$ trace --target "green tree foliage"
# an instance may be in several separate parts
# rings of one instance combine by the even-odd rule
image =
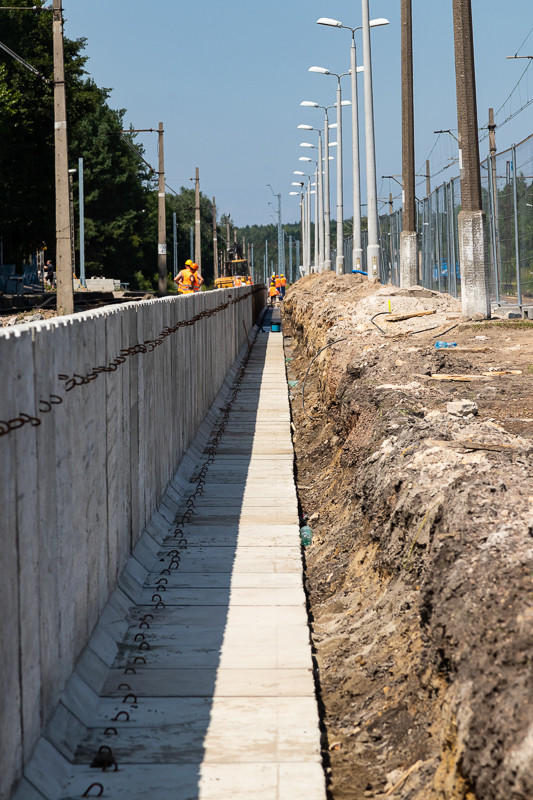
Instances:
[[[137,269],[150,270],[142,244],[146,222],[147,174],[142,162],[120,137],[124,112],[113,111],[107,106],[108,90],[99,88],[85,73],[84,39],[72,40],[64,39],[67,111],[70,163],[77,168],[79,155],[84,157],[86,200],[86,256],[87,274],[105,274],[125,280]],[[48,256],[54,259],[55,241],[55,196],[53,86],[45,83],[4,51],[0,51],[0,232],[3,236],[5,261],[21,264],[35,250],[45,243],[48,248]],[[2,11],[2,41],[50,80],[53,76],[52,17],[50,10],[36,11]],[[10,5],[28,6],[21,0],[14,0]],[[157,250],[151,261],[156,268]]]

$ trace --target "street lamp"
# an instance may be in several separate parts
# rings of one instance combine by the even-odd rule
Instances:
[[[336,267],[336,274],[339,275],[343,274],[344,268],[344,256],[343,247],[344,243],[343,234],[343,186],[342,163],[342,105],[351,105],[350,101],[342,101],[341,96],[341,78],[349,74],[349,72],[338,74],[326,68],[317,66],[311,66],[308,71],[321,74],[332,75],[337,78],[337,100],[336,104],[337,114],[337,143],[338,147],[337,166],[337,244]]]
[[[328,272],[331,268],[331,250],[330,227],[330,191],[329,168],[329,128],[333,127],[328,120],[328,110],[335,105],[323,106],[313,101],[303,101],[299,104],[303,107],[316,108],[322,108],[325,112],[324,131],[324,152],[325,156],[324,167],[324,189],[323,193],[324,203],[324,251],[323,266]]]
[[[322,130],[306,124],[301,124],[296,127],[301,130],[316,131],[318,134],[318,160],[317,191],[318,195],[317,202],[318,243],[318,272],[324,271],[325,252],[324,233],[324,206],[323,179],[324,169],[322,145]],[[300,146],[308,146],[308,143],[301,143]]]
[[[380,247],[379,242],[379,225],[377,203],[377,191],[373,102],[370,29],[369,10],[369,0],[362,0],[363,61],[364,71],[365,128],[366,156],[367,209],[368,244],[367,251],[367,271],[369,279],[379,278]]]
[[[272,194],[278,199],[278,208],[273,210],[277,210],[278,220],[278,274],[284,273],[284,256],[283,235],[281,217],[281,193],[275,193],[270,184],[266,184],[271,190]]]
[[[350,54],[350,66],[352,102],[352,151],[353,173],[353,250],[352,271],[361,270],[362,256],[361,225],[360,163],[358,109],[357,73],[364,72],[364,66],[357,67],[355,39],[355,32],[362,29],[362,26],[354,27],[348,26],[337,20],[323,17],[317,20],[317,24],[326,26],[346,29],[352,31],[352,40]],[[375,27],[390,24],[386,18],[377,18],[369,21],[369,27]]]

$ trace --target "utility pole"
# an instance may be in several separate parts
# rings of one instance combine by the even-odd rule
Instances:
[[[177,245],[177,216],[176,212],[173,212],[173,277],[177,276],[178,270]]]
[[[167,256],[166,233],[165,185],[164,164],[163,125],[161,121],[158,126],[158,148],[159,152],[158,173],[158,274],[159,278],[158,285],[158,292],[159,296],[164,296],[167,292]]]
[[[195,187],[195,261],[198,265],[198,273],[201,274],[201,231],[200,208],[200,196],[199,173],[199,167],[196,168]]]
[[[426,195],[429,199],[429,197],[431,193],[431,181],[430,168],[430,164],[429,160],[426,160]]]
[[[462,206],[458,220],[458,230],[461,278],[461,292],[462,312],[466,317],[480,312],[485,318],[490,318],[489,278],[485,255],[484,227],[485,215],[482,209],[476,97],[476,91],[471,0],[452,0],[454,33],[459,153],[461,176],[461,198]]]
[[[214,273],[214,277],[215,281],[219,276],[218,259],[217,227],[216,218],[216,208],[215,197],[213,197],[213,253]]]
[[[400,237],[400,287],[404,288],[416,285],[418,281],[418,254],[416,228],[415,197],[414,134],[413,60],[412,43],[412,0],[401,0],[401,65],[402,107],[402,200],[403,204],[402,225],[402,231]]]
[[[489,179],[491,183],[492,209],[493,223],[491,227],[492,231],[492,242],[494,269],[495,286],[497,295],[496,297],[498,304],[500,300],[499,294],[500,280],[500,267],[501,261],[499,237],[499,208],[496,165],[496,156],[497,150],[495,133],[496,125],[494,121],[494,112],[493,108],[489,108],[489,122],[488,126],[489,134],[489,155],[490,175]]]
[[[56,265],[57,287],[57,311],[61,316],[74,313],[73,272],[70,229],[70,203],[68,161],[68,150],[64,62],[62,9],[60,0],[53,0],[53,50],[54,72],[54,128],[55,164],[56,222]]]

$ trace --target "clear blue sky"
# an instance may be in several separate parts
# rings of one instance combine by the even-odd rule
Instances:
[[[250,0],[201,0],[64,0],[65,32],[70,38],[87,37],[88,72],[100,86],[112,88],[110,106],[126,109],[125,122],[137,128],[156,128],[160,120],[165,126],[165,165],[168,184],[179,191],[199,166],[201,189],[209,197],[215,196],[219,212],[230,213],[237,226],[272,222],[268,182],[282,195],[283,222],[298,220],[297,198],[289,197],[293,170],[301,168],[299,142],[310,138],[295,127],[301,122],[321,127],[323,111],[298,107],[301,100],[310,99],[327,106],[335,102],[336,78],[307,72],[314,63],[340,73],[349,69],[350,32],[315,25],[321,15],[335,18],[354,27],[361,24],[360,0],[270,0],[261,4]],[[434,129],[457,129],[451,0],[413,0],[415,95],[415,154],[417,171],[423,171],[430,150],[433,187],[458,174],[457,166],[436,174],[456,153],[456,144],[450,135],[434,136]],[[533,55],[533,32],[519,51],[533,25],[533,0],[472,0],[475,41],[479,126],[486,125],[489,105],[500,110],[529,61],[505,59],[512,54]],[[401,173],[400,63],[400,0],[370,0],[370,18],[387,17],[391,24],[372,31],[372,46],[378,188],[380,198],[399,191],[398,185],[380,176]],[[499,151],[533,134],[533,104],[496,132]],[[533,97],[533,65],[518,89],[496,118],[498,124]],[[351,186],[350,109],[344,111],[345,217],[352,215]],[[157,167],[156,134],[143,134],[147,160]],[[349,78],[342,79],[344,96],[349,100]],[[358,62],[362,61],[361,33],[357,33]],[[482,158],[488,149],[488,140],[481,143]],[[362,174],[364,194],[364,155],[362,151]],[[364,86],[360,75],[360,97]]]

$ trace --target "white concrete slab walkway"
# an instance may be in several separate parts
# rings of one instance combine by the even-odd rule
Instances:
[[[187,507],[186,500],[195,489],[213,437],[208,428],[217,421],[214,410],[188,455],[189,483],[180,470],[138,545],[74,675],[56,715],[40,742],[17,795],[17,800],[78,798],[92,796],[137,800],[326,800],[325,782],[320,753],[319,727],[304,593],[287,390],[281,333],[259,333],[212,462],[205,474],[205,485],[177,539],[173,532]],[[106,770],[90,766],[98,752]]]

